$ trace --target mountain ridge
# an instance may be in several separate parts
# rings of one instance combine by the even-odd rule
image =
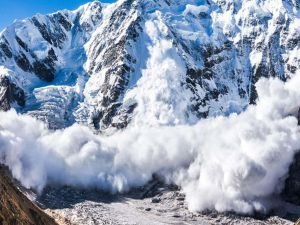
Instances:
[[[202,118],[241,112],[250,104],[254,104],[256,99],[255,82],[262,77],[278,77],[283,81],[293,76],[300,67],[299,52],[299,33],[296,25],[299,20],[299,4],[293,0],[261,1],[209,1],[199,0],[173,1],[161,0],[157,1],[123,0],[109,5],[98,2],[89,3],[74,11],[63,10],[46,16],[38,15],[26,20],[17,22],[2,32],[0,40],[1,65],[12,71],[12,77],[19,79],[20,88],[25,94],[22,100],[25,106],[14,104],[14,108],[23,113],[27,113],[47,122],[50,128],[56,129],[68,126],[76,122],[85,124],[98,130],[125,128],[129,124],[133,126],[155,126],[194,123]],[[43,43],[40,47],[33,43]],[[6,105],[3,109],[11,108]]]

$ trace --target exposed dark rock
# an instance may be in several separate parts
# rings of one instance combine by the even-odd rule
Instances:
[[[290,166],[288,176],[285,182],[285,185],[282,195],[286,200],[295,204],[300,205],[300,152],[298,152],[295,156],[292,165]],[[300,125],[300,110],[299,108],[298,115],[298,125]]]
[[[51,35],[49,34],[47,30],[47,26],[45,24],[41,24],[37,18],[35,17],[33,17],[32,20],[33,24],[37,27],[44,39],[50,43],[51,44],[53,44],[52,41]],[[56,45],[55,47],[57,47]]]
[[[72,26],[70,22],[68,22],[66,18],[60,13],[57,13],[53,15],[53,18],[57,21],[64,27],[66,31],[70,31]]]
[[[29,51],[27,44],[20,39],[22,38],[20,38],[17,36],[16,35],[16,40],[21,47],[27,52]]]
[[[53,49],[52,47],[48,52],[48,56],[49,60],[53,63],[53,61],[57,61],[57,57],[54,50]]]
[[[0,43],[0,48],[3,52],[8,58],[12,58],[13,55],[11,50],[10,47],[9,47],[6,39],[3,40],[5,41]]]
[[[295,155],[295,156],[293,164],[290,167],[288,177],[285,183],[285,187],[282,193],[282,195],[286,200],[295,204],[300,205],[300,153],[299,153]]]
[[[28,72],[32,70],[32,69],[31,65],[29,61],[25,55],[26,54],[21,53],[20,55],[16,56],[15,55],[15,60],[17,64],[23,71]]]
[[[4,110],[5,111],[9,110],[11,107],[11,103],[16,102],[19,106],[24,107],[25,105],[25,92],[15,84],[10,81],[9,78],[5,77],[1,77],[3,78],[0,78],[0,110]]]
[[[48,42],[55,47],[61,48],[63,47],[63,43],[68,39],[64,30],[68,31],[71,29],[71,25],[65,18],[62,14],[58,12],[52,15],[53,16],[49,15],[48,18],[52,23],[52,28],[43,23],[40,22],[37,17],[33,17],[32,19],[32,23],[36,26],[44,39]]]
[[[159,198],[152,198],[151,202],[153,203],[157,203],[161,202],[161,199]]]
[[[51,82],[54,78],[55,72],[54,68],[52,68],[48,66],[45,63],[37,61],[33,63],[33,70],[36,75],[42,80],[49,82]]]
[[[206,112],[200,109],[207,106],[212,100],[217,101],[220,95],[224,95],[228,93],[228,87],[220,82],[216,82],[216,88],[211,88],[208,84],[211,80],[214,81],[219,79],[220,75],[217,69],[219,65],[223,63],[226,67],[230,60],[231,51],[233,51],[234,47],[230,41],[225,41],[221,47],[217,47],[209,45],[201,48],[201,53],[204,64],[203,68],[199,69],[189,68],[187,69],[186,82],[187,87],[194,93],[193,103],[190,107],[192,111],[197,117],[202,118],[206,118],[210,112],[208,108]],[[235,71],[231,68],[226,71],[230,79],[234,80],[237,76],[237,71]],[[201,96],[197,95],[199,87],[205,90],[205,96]],[[245,96],[246,91],[240,87],[240,95]]]

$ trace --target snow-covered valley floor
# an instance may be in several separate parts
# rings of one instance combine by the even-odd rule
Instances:
[[[47,213],[56,219],[59,224],[66,225],[100,225],[104,224],[117,225],[161,225],[172,224],[183,225],[187,224],[192,225],[231,225],[245,224],[254,225],[292,225],[294,220],[300,215],[300,207],[295,206],[287,203],[278,204],[278,208],[268,216],[257,215],[253,217],[245,217],[227,213],[220,213],[209,211],[198,213],[189,212],[182,193],[175,186],[165,185],[157,181],[153,181],[143,188],[132,190],[130,193],[122,195],[112,195],[98,191],[76,190],[70,187],[58,188],[47,188],[41,196],[37,199],[38,203],[42,205]]]

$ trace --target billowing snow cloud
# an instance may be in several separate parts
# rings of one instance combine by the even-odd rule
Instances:
[[[257,106],[251,106],[244,112],[239,115],[234,115],[203,120],[192,126],[152,127],[140,129],[135,126],[109,136],[102,136],[96,135],[86,127],[75,125],[64,130],[52,131],[47,130],[44,124],[28,116],[19,115],[13,111],[0,113],[0,160],[9,167],[15,178],[21,181],[23,185],[40,190],[50,183],[71,185],[85,187],[95,187],[122,193],[132,187],[142,185],[149,181],[153,174],[158,174],[168,181],[181,186],[186,195],[186,199],[191,210],[215,209],[219,211],[233,210],[242,213],[251,213],[256,210],[262,211],[267,210],[265,202],[281,190],[291,162],[300,145],[300,130],[297,124],[296,114],[300,105],[300,74],[285,83],[276,79],[260,80],[257,85],[259,100]]]

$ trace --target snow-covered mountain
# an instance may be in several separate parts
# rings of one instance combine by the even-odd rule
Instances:
[[[84,45],[90,38],[96,28],[102,20],[102,7],[100,3],[95,2],[83,6],[74,11],[69,11],[65,10],[48,15],[37,15],[32,18],[16,22],[1,32],[0,44],[1,48],[0,52],[1,76],[10,83],[15,86],[16,91],[26,93],[18,98],[6,97],[16,95],[14,90],[6,87],[2,84],[2,93],[9,93],[0,98],[0,107],[4,109],[8,109],[7,102],[12,103],[16,101],[19,104],[12,104],[21,112],[27,113],[48,122],[49,126],[53,128],[57,128],[69,125],[75,121],[73,114],[74,109],[82,99],[82,94],[85,81],[88,76],[83,67],[86,60]],[[11,91],[4,91],[7,89]]]
[[[156,126],[164,125],[191,124],[204,117],[243,111],[251,103],[255,103],[256,98],[255,83],[260,77],[278,77],[283,80],[290,78],[300,69],[300,0],[120,0],[113,4],[89,3],[74,11],[63,10],[49,15],[37,15],[31,18],[16,22],[0,33],[0,108],[6,110],[12,107],[23,113],[32,115],[47,122],[51,128],[59,128],[68,126],[76,122],[86,124],[101,130],[109,128],[120,128],[145,125]]]

